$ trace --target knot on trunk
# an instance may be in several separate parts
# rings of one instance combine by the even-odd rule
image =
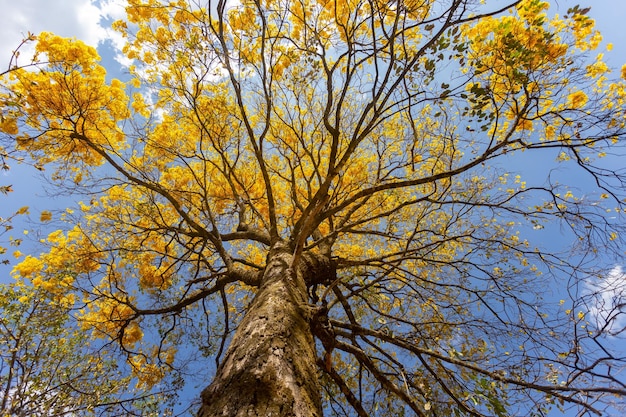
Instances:
[[[310,299],[315,303],[319,302],[319,297],[317,294],[317,288],[319,285],[328,286],[332,284],[337,278],[336,267],[336,263],[328,257],[308,252],[303,254],[300,260],[299,268],[302,273],[305,283],[308,289]]]

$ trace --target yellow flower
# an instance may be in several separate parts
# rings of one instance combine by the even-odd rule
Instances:
[[[589,65],[587,68],[587,76],[594,78],[607,73],[609,72],[609,68],[608,68],[607,64],[602,61],[602,54],[600,54],[597,59],[597,61],[593,64]]]
[[[525,119],[520,119],[516,127],[516,129],[521,130],[527,130],[532,131],[533,129],[533,123],[531,120]]]
[[[16,135],[19,131],[18,127],[17,122],[15,119],[9,118],[10,119],[6,119],[0,120],[0,131],[1,131],[10,135]]]
[[[49,211],[45,210],[41,212],[40,217],[40,221],[43,222],[47,222],[51,220],[52,218],[52,213]]]
[[[43,268],[43,263],[38,259],[31,256],[27,256],[23,261],[15,266],[13,270],[13,273],[17,274],[22,277],[29,277],[35,274],[40,272]]]
[[[582,91],[577,91],[573,93],[571,93],[568,97],[568,105],[572,108],[581,108],[586,104],[588,100],[588,96]]]

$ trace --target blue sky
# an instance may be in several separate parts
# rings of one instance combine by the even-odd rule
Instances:
[[[50,31],[63,36],[75,37],[95,46],[104,42],[122,42],[112,31],[101,25],[102,19],[116,19],[122,17],[124,13],[122,0],[103,0],[98,2],[87,0],[0,0],[0,9],[3,15],[0,25],[0,69],[8,64],[11,52],[27,32],[38,33],[42,31]],[[606,54],[606,63],[615,68],[620,68],[626,61],[626,0],[551,0],[553,13],[565,14],[568,8],[578,4],[585,6],[591,5],[590,16],[596,20],[596,25],[603,35],[605,43],[612,43],[614,47],[612,52]],[[36,178],[38,172],[25,166],[13,166],[12,170],[6,173],[0,173],[0,185],[13,184],[14,192],[7,196],[0,195],[0,217],[5,217],[22,206],[31,206],[31,215],[34,222],[39,218],[39,209],[64,208],[67,204],[67,200],[61,198],[55,199],[46,195],[45,187],[40,179]],[[36,224],[18,223],[12,234],[16,237],[22,237],[22,230],[35,228]],[[622,271],[626,271],[626,259],[623,265],[615,265],[615,283],[626,276]],[[8,282],[10,268],[0,266],[0,282]],[[106,60],[113,62],[110,48],[101,48],[101,53]],[[487,0],[488,3],[504,3],[504,0]],[[31,231],[31,236],[36,235],[36,231]],[[5,241],[6,235],[0,238]]]

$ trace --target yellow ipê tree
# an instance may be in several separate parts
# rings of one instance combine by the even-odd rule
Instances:
[[[91,196],[63,217],[68,226],[47,236],[45,254],[25,257],[14,269],[18,278],[48,290],[56,301],[76,307],[85,331],[97,338],[117,340],[140,384],[151,385],[180,366],[176,355],[194,348],[215,357],[217,368],[202,396],[198,416],[291,415],[419,415],[545,415],[551,407],[577,407],[584,413],[619,405],[626,390],[621,361],[604,342],[611,325],[588,318],[574,289],[622,244],[624,176],[603,166],[604,156],[618,154],[625,131],[625,79],[613,75],[596,50],[602,41],[585,9],[573,6],[562,18],[548,11],[548,3],[537,0],[502,2],[459,0],[294,0],[192,1],[129,0],[126,19],[112,24],[128,41],[122,52],[131,63],[128,80],[108,80],[94,48],[44,32],[37,38],[37,70],[15,69],[4,79],[2,130],[14,138],[13,145],[42,166],[53,167],[52,181]],[[507,167],[529,157],[562,167],[578,181],[591,179],[595,187],[582,196],[546,176],[532,184]],[[557,222],[576,251],[561,251],[569,244],[544,243],[541,228]],[[571,296],[549,295],[560,288],[568,288]]]

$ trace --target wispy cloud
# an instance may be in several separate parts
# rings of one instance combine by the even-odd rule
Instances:
[[[586,283],[587,301],[591,322],[595,321],[596,328],[604,333],[615,336],[626,331],[626,273],[621,266],[616,266],[603,277],[591,280]]]

